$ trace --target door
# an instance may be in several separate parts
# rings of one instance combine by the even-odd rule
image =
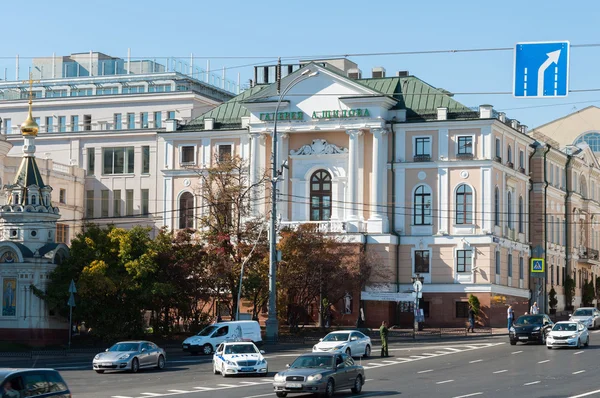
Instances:
[[[215,351],[215,353],[213,356],[213,364],[215,369],[221,369],[221,360],[223,353],[224,348],[224,344],[220,344]]]
[[[335,377],[335,384],[337,390],[345,388],[348,386],[348,379],[347,370],[345,366],[344,360],[342,355],[338,354],[335,358],[335,364],[336,368]],[[344,353],[344,357],[348,357],[345,355]]]
[[[142,351],[138,356],[141,368],[142,367],[146,367],[151,366],[156,362],[154,361],[153,360],[153,356],[150,344],[148,343],[142,343],[141,346],[140,350]]]
[[[350,341],[352,355],[361,355],[365,352],[364,342],[361,338],[360,334],[357,332],[353,332],[350,337],[351,343]]]
[[[343,355],[343,356],[349,388],[354,386],[354,381],[358,373],[358,370],[354,361],[353,358],[346,355]]]

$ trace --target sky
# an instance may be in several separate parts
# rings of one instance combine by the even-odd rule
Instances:
[[[168,57],[179,57],[187,63],[192,52],[198,65],[205,67],[208,58],[212,69],[226,68],[227,77],[236,80],[239,72],[242,83],[253,77],[253,63],[274,64],[278,56],[286,61],[341,54],[362,54],[440,50],[514,48],[516,42],[555,41],[569,40],[571,45],[600,44],[597,19],[600,14],[600,0],[559,1],[555,0],[453,1],[430,0],[409,2],[398,0],[361,1],[315,0],[292,1],[250,0],[179,0],[168,2],[156,0],[104,0],[100,2],[30,0],[26,2],[7,2],[3,5],[2,42],[0,49],[0,80],[6,67],[8,80],[15,80],[15,55],[20,55],[21,79],[25,78],[28,63],[35,57],[94,51],[125,58],[130,48],[132,58],[164,59]],[[349,56],[351,60],[358,63],[364,77],[370,76],[372,67],[383,66],[389,76],[405,70],[434,86],[456,93],[455,98],[468,107],[487,104],[532,128],[591,105],[600,106],[600,46],[571,49],[570,90],[598,90],[570,93],[566,98],[532,99],[513,98],[512,94],[514,54],[512,50],[429,54],[381,55]]]

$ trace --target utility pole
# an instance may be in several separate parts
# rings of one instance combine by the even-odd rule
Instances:
[[[75,308],[75,302],[74,293],[76,293],[77,292],[74,280],[71,280],[70,287],[69,285],[69,290],[70,296],[68,301],[69,311],[69,329],[68,348],[70,349],[71,345],[72,329],[72,311],[74,306]]]

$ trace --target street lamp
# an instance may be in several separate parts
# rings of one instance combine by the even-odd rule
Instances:
[[[413,326],[415,335],[418,330],[418,326],[420,314],[419,307],[419,296],[422,291],[422,286],[424,281],[424,277],[417,273],[416,275],[411,278],[413,283],[413,287],[415,291],[415,304],[413,314],[414,312],[414,322]]]
[[[279,98],[275,109],[271,156],[272,162],[271,196],[270,231],[269,244],[270,248],[269,273],[269,296],[268,317],[266,323],[266,334],[267,340],[276,341],[278,336],[278,324],[276,304],[276,280],[277,262],[276,237],[277,233],[276,228],[277,206],[277,183],[282,172],[277,163],[277,127],[278,115],[281,103],[283,99],[293,86],[307,79],[317,75],[319,71],[313,71],[306,69],[286,86],[281,93],[278,92]]]

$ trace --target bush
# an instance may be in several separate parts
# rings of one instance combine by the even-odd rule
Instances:
[[[478,298],[472,294],[470,294],[468,301],[470,306],[472,307],[475,314],[476,315],[478,315],[480,311],[480,302]]]
[[[556,309],[556,306],[558,303],[557,297],[556,299],[557,294],[553,286],[549,292],[549,305],[551,309]]]

